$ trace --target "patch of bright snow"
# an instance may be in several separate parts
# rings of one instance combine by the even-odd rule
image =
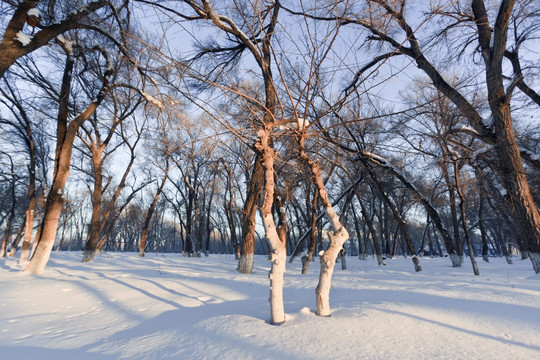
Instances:
[[[32,38],[31,36],[27,35],[20,31],[16,34],[15,40],[19,41],[23,46],[26,46],[31,42]]]
[[[40,11],[36,8],[32,8],[28,10],[27,15],[32,16],[40,17],[41,15]]]

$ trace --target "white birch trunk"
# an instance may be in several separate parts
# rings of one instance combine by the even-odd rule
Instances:
[[[271,247],[271,253],[269,259],[271,263],[271,269],[269,273],[270,285],[270,302],[271,320],[272,324],[277,325],[281,324],[285,322],[285,317],[283,299],[283,282],[286,260],[286,249],[280,241],[277,233],[272,214],[271,213],[262,215],[267,239]]]
[[[272,207],[274,196],[274,166],[275,156],[274,151],[268,144],[269,132],[266,130],[259,130],[259,137],[255,146],[262,156],[263,166],[265,171],[264,176],[265,181],[264,186],[264,199],[262,207],[260,209],[262,219],[265,230],[265,235],[269,245],[271,253],[269,259],[271,263],[271,269],[269,273],[270,285],[270,299],[271,323],[275,325],[281,324],[285,322],[285,316],[283,300],[283,278],[285,270],[286,256],[286,247],[280,240],[273,217],[272,211]]]
[[[327,192],[324,185],[319,165],[307,156],[303,148],[303,144],[300,144],[300,158],[309,166],[313,176],[313,180],[319,192],[319,196],[324,208],[326,214],[332,226],[332,230],[329,234],[330,238],[330,243],[328,249],[320,254],[320,270],[319,283],[315,291],[316,295],[316,299],[317,315],[322,316],[330,316],[330,309],[329,294],[331,286],[332,276],[335,263],[338,255],[342,248],[344,243],[348,240],[349,236],[348,231],[340,224],[339,216],[335,213],[329,200]]]
[[[328,248],[325,252],[321,251],[322,255],[320,257],[320,272],[318,285],[315,291],[316,295],[316,303],[317,315],[322,316],[330,316],[330,306],[329,295],[334,267],[337,257],[343,246],[343,244],[349,237],[347,230],[342,226],[338,232],[331,232],[329,235],[331,240]]]

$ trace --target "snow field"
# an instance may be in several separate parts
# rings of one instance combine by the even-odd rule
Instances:
[[[514,260],[514,265],[507,265],[504,259],[491,259],[489,265],[479,259],[480,277],[474,277],[467,258],[462,268],[452,268],[449,259],[420,258],[423,272],[415,273],[411,259],[386,260],[387,266],[377,266],[374,260],[363,261],[353,258],[347,260],[348,270],[343,271],[337,263],[330,297],[332,317],[316,317],[314,290],[318,280],[318,262],[310,263],[310,275],[300,275],[300,261],[287,265],[284,288],[286,323],[280,326],[269,325],[268,280],[269,264],[265,256],[255,256],[255,273],[248,275],[237,274],[235,257],[228,255],[186,259],[176,254],[150,254],[140,259],[137,254],[111,253],[100,255],[92,263],[81,263],[82,253],[53,253],[45,274],[38,276],[21,272],[15,258],[0,259],[0,358],[30,359],[229,359],[540,359],[540,276],[533,273],[530,261]]]

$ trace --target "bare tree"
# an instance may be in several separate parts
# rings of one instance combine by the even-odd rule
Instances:
[[[159,199],[164,187],[167,180],[169,169],[170,169],[168,155],[165,158],[165,169],[162,170],[164,174],[151,203],[146,213],[141,231],[141,238],[139,244],[139,256],[144,257],[145,255],[145,249],[148,231],[149,225],[157,205]]]
[[[330,243],[326,251],[321,251],[320,258],[320,265],[321,267],[319,279],[319,283],[316,289],[316,295],[317,315],[322,316],[329,316],[330,312],[329,295],[333,271],[336,259],[344,244],[348,240],[349,235],[347,231],[341,224],[338,216],[334,211],[328,197],[328,193],[324,185],[321,172],[319,165],[308,156],[304,149],[305,135],[299,138],[299,153],[300,158],[310,170],[313,178],[313,181],[318,191],[319,197],[325,212],[332,226],[332,230],[329,234],[330,238]]]
[[[2,103],[8,107],[13,115],[14,119],[12,121],[7,119],[0,119],[0,124],[10,126],[16,130],[15,134],[23,141],[29,159],[28,170],[27,208],[25,213],[24,228],[24,239],[20,256],[19,265],[26,265],[28,258],[34,223],[34,216],[36,208],[36,191],[37,155],[38,150],[34,137],[34,130],[36,126],[31,122],[30,117],[26,108],[27,104],[23,103],[21,96],[15,88],[4,78],[5,91],[2,87],[0,91],[3,96]],[[19,242],[14,242],[12,248],[16,249]]]
[[[106,52],[98,52],[105,60],[105,70],[101,79],[101,86],[91,103],[69,122],[69,110],[71,91],[71,85],[75,61],[75,58],[68,47],[64,44],[66,51],[66,60],[60,93],[60,101],[57,122],[55,161],[53,180],[47,199],[44,219],[37,235],[36,249],[30,262],[24,270],[38,274],[42,273],[50,255],[55,239],[60,212],[62,208],[65,185],[70,173],[71,156],[76,135],[81,125],[93,115],[110,89],[110,82],[114,69]]]
[[[134,149],[140,139],[140,133],[133,145],[127,144],[130,149],[130,160],[117,189],[113,190],[113,195],[105,201],[105,207],[103,197],[106,190],[114,186],[112,176],[106,177],[104,168],[107,161],[121,146],[127,142],[126,135],[122,132],[125,127],[121,124],[134,112],[141,103],[141,97],[133,104],[120,104],[118,99],[114,98],[110,124],[100,124],[96,115],[87,121],[88,126],[81,125],[82,132],[79,136],[86,151],[82,153],[88,157],[91,170],[88,175],[93,179],[93,187],[91,195],[92,203],[92,214],[88,238],[86,242],[83,257],[83,262],[92,261],[96,252],[97,246],[109,215],[124,186],[135,159]],[[121,132],[120,137],[121,142],[110,146],[117,133],[119,127]]]
[[[408,47],[395,40],[386,30],[373,21],[365,19],[357,19],[350,21],[360,25],[369,30],[378,39],[395,48],[394,50],[412,58],[416,64],[432,81],[435,87],[451,100],[467,119],[480,139],[492,145],[499,158],[497,168],[503,184],[509,195],[508,199],[513,217],[525,242],[525,250],[530,252],[534,271],[540,273],[540,213],[534,202],[525,173],[519,147],[514,133],[510,102],[515,88],[518,84],[515,80],[506,86],[502,63],[506,50],[509,24],[515,4],[515,0],[502,0],[494,21],[490,20],[483,0],[472,0],[472,12],[467,14],[468,18],[476,27],[477,43],[484,61],[485,83],[490,111],[489,122],[485,120],[466,97],[452,86],[425,56],[415,32],[406,20],[404,15],[405,3],[394,5],[382,0],[371,1],[373,15],[378,14],[390,20],[407,35]]]
[[[2,151],[0,154],[1,155],[8,158],[9,163],[8,174],[10,174],[9,179],[5,179],[8,181],[9,196],[11,199],[11,204],[8,211],[6,211],[5,217],[7,217],[6,224],[4,228],[4,233],[1,240],[0,253],[0,257],[5,257],[7,249],[7,243],[11,233],[14,223],[16,215],[17,196],[16,195],[16,184],[19,179],[16,173],[15,168],[15,164],[12,157],[8,154]],[[1,225],[3,221],[0,224]]]

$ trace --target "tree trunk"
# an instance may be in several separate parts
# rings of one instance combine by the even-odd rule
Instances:
[[[485,262],[489,262],[489,249],[484,221],[483,213],[484,201],[484,190],[482,184],[482,178],[479,179],[480,185],[479,201],[478,210],[478,221],[479,229],[481,234],[482,242],[482,257]]]
[[[508,250],[507,243],[506,245],[505,235],[503,230],[502,221],[500,216],[498,216],[499,230],[499,241],[502,252],[505,257],[508,264],[513,264],[511,253]]]
[[[360,230],[360,226],[358,217],[355,210],[354,205],[352,208],[354,220],[357,239],[358,247],[358,255],[360,260],[366,260],[366,255],[363,248],[362,243],[362,231]]]
[[[8,257],[12,257],[15,255],[16,249],[21,239],[22,235],[24,231],[24,224],[20,226],[18,230],[14,240],[13,241],[10,245],[10,250],[7,254]]]
[[[315,292],[316,296],[317,315],[322,316],[330,316],[330,310],[329,295],[334,267],[338,254],[342,249],[345,242],[349,237],[347,230],[342,226],[339,220],[339,216],[335,213],[328,198],[328,194],[325,188],[319,165],[306,155],[303,145],[303,139],[301,139],[300,148],[300,159],[308,166],[311,171],[313,181],[319,193],[319,197],[328,218],[332,226],[332,231],[329,232],[330,242],[329,247],[324,251],[320,250],[320,269],[319,282]]]
[[[449,197],[449,203],[450,207],[452,224],[453,234],[453,238],[454,246],[459,257],[460,265],[463,263],[463,248],[461,242],[461,238],[459,228],[459,222],[457,212],[456,202],[455,195],[455,186],[451,180],[448,170],[448,166],[446,162],[446,155],[439,163],[445,179]]]
[[[53,247],[60,215],[64,201],[62,194],[69,172],[70,171],[64,171],[61,177],[58,175],[47,198],[47,203],[44,218],[38,234],[36,234],[37,239],[34,242],[38,245],[35,245],[35,250],[32,258],[24,270],[37,274],[41,274],[43,271],[48,261]]]
[[[475,253],[467,227],[466,221],[466,217],[464,200],[464,196],[461,187],[459,177],[459,169],[458,164],[454,161],[453,168],[454,166],[454,173],[456,190],[460,201],[459,207],[460,205],[461,220],[463,229],[466,239],[469,250],[469,255],[473,269],[474,276],[480,276],[477,263],[475,259]]]
[[[278,217],[278,221],[277,230],[279,238],[281,242],[287,250],[287,220],[285,204],[283,202],[280,196],[275,193],[274,203],[276,208]]]
[[[254,163],[253,171],[251,175],[251,180],[249,185],[249,189],[242,212],[242,235],[241,254],[239,262],[238,261],[237,272],[245,274],[251,274],[253,270],[255,242],[255,223],[256,210],[259,202],[264,176],[264,169],[261,160],[262,160],[259,154],[257,154]]]
[[[339,256],[341,261],[341,270],[345,270],[347,269],[346,258],[346,253],[344,248],[341,248],[343,249],[339,252]]]
[[[26,266],[29,259],[29,251],[33,233],[34,216],[36,205],[36,156],[35,143],[33,138],[31,125],[25,115],[26,125],[26,133],[28,138],[30,161],[28,190],[27,192],[29,200],[25,218],[24,229],[24,235],[19,262],[19,266]]]
[[[268,145],[269,133],[267,130],[259,130],[258,139],[255,146],[261,155],[264,172],[264,199],[263,204],[260,210],[263,223],[265,230],[265,234],[270,250],[270,255],[271,269],[269,274],[270,284],[270,299],[271,321],[276,326],[285,322],[285,317],[283,301],[283,276],[285,271],[286,257],[286,247],[279,235],[275,225],[272,211],[272,207],[274,199],[274,167],[275,155],[274,150]]]
[[[69,176],[72,150],[76,133],[82,121],[78,122],[74,119],[68,128],[67,126],[68,110],[68,105],[70,93],[70,86],[74,60],[71,56],[67,56],[60,96],[61,101],[58,114],[55,165],[52,185],[47,197],[44,218],[34,241],[34,246],[32,258],[24,270],[37,274],[42,273],[49,259],[52,248],[54,244],[60,213],[64,202],[63,195],[66,181]]]
[[[225,211],[225,216],[227,220],[229,229],[230,236],[230,240],[232,243],[236,260],[238,261],[240,258],[240,249],[237,238],[236,229],[236,225],[234,219],[232,208],[232,199],[227,200],[225,198],[223,206]]]
[[[97,246],[99,239],[102,226],[101,225],[102,192],[103,184],[102,161],[101,162],[103,148],[99,148],[94,152],[93,150],[92,156],[94,180],[94,188],[92,194],[92,212],[88,239],[85,244],[82,262],[88,262],[93,260],[96,253]]]
[[[386,265],[383,258],[377,233],[373,224],[373,222],[368,213],[360,198],[358,198],[360,204],[362,216],[364,217],[364,220],[368,226],[369,231],[372,240],[374,253],[376,256],[379,265]]]
[[[210,246],[211,232],[212,232],[210,224],[212,205],[214,196],[215,188],[215,183],[216,177],[215,174],[212,183],[212,188],[208,203],[207,211],[204,218],[205,220],[205,256],[209,256],[210,250]]]
[[[10,233],[12,221],[12,219],[9,219],[5,229],[4,228],[5,232],[1,242],[0,249],[0,257],[6,257],[7,253],[7,244]]]
[[[488,93],[488,101],[493,121],[494,135],[494,146],[498,159],[498,171],[508,195],[507,200],[513,216],[523,240],[524,250],[530,253],[534,272],[540,273],[540,214],[539,210],[533,199],[514,131],[510,105],[513,83],[505,90],[502,66],[502,61],[506,48],[508,28],[515,0],[502,1],[495,24],[491,31],[483,1],[473,0],[472,7],[479,36],[478,41],[486,68],[486,82]]]
[[[424,230],[420,247],[418,252],[419,252],[420,257],[424,257],[424,249],[426,244],[426,240],[429,227],[430,227],[430,223],[429,214],[427,216],[425,229]],[[432,256],[432,249],[430,249],[430,253]]]
[[[309,207],[310,213],[311,218],[309,242],[307,254],[301,258],[302,262],[302,274],[307,274],[310,262],[312,258],[315,251],[317,234],[317,209],[318,193],[316,189],[313,191],[313,195],[311,203]],[[309,205],[309,201],[305,201],[308,203]]]
[[[19,261],[19,265],[24,266],[28,263],[29,259],[29,255],[31,242],[33,233],[33,229],[35,206],[35,196],[30,198],[30,201],[26,213],[24,229],[24,236]]]
[[[11,234],[11,230],[13,222],[15,218],[15,210],[16,200],[14,195],[12,203],[12,207],[6,226],[4,230],[5,232],[3,237],[2,238],[0,252],[0,257],[5,257],[7,253],[7,243],[9,238]]]
[[[164,175],[160,185],[159,186],[151,204],[146,214],[143,226],[141,232],[141,239],[139,243],[139,256],[144,258],[145,254],[145,249],[147,237],[148,230],[149,226],[160,196],[163,190],[165,184],[167,180],[168,173],[170,168],[169,163],[168,154],[166,154],[166,167],[164,171]]]
[[[521,158],[519,153],[519,149],[514,137],[509,112],[509,105],[505,104],[501,110],[505,110],[502,117],[499,121],[506,123],[510,122],[507,127],[498,131],[500,136],[507,139],[496,146],[497,154],[499,158],[500,171],[505,187],[508,192],[507,200],[516,224],[519,230],[519,235],[523,242],[523,249],[529,253],[534,271],[540,274],[540,265],[538,259],[540,259],[540,214],[532,197]]]

